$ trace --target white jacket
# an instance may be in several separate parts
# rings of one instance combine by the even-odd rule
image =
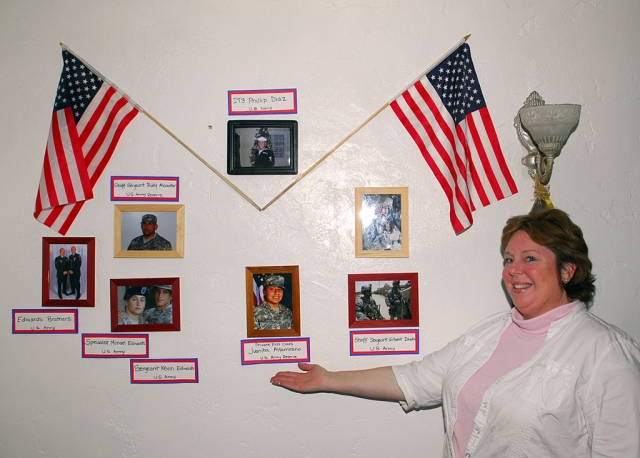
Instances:
[[[492,384],[484,394],[465,456],[478,458],[543,457],[640,457],[640,347],[624,332],[589,313],[584,304],[578,304],[570,314],[552,323],[543,344],[531,359]],[[512,322],[511,311],[491,316],[442,349],[409,364],[392,367],[406,401],[401,403],[406,410],[443,404],[446,437],[442,457],[453,458],[452,435],[457,413],[457,397],[464,384],[487,361],[498,344],[502,333]]]

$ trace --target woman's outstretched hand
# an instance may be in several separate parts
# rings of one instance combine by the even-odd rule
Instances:
[[[302,372],[295,372],[287,371],[279,372],[271,378],[270,382],[275,385],[294,391],[302,393],[313,393],[325,390],[326,377],[328,373],[324,368],[318,365],[305,363],[298,363],[298,367]]]

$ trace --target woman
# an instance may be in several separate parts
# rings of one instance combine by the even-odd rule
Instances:
[[[146,286],[134,286],[126,289],[124,296],[123,295],[125,310],[118,313],[118,324],[123,324],[127,325],[136,324],[146,324],[146,321],[140,316],[145,308],[146,302],[146,298],[145,294],[147,289]]]
[[[283,298],[285,286],[285,280],[283,276],[277,275],[269,275],[264,279],[263,286],[265,301],[254,308],[254,329],[259,330],[291,329],[293,326],[293,316],[291,310],[287,307],[281,304]]]
[[[586,305],[592,302],[595,289],[587,247],[580,229],[561,210],[549,209],[535,214],[510,218],[503,230],[501,245],[504,261],[503,280],[514,306],[512,311],[491,316],[442,349],[418,361],[404,365],[359,371],[329,372],[317,365],[299,364],[304,373],[280,372],[271,379],[272,383],[299,392],[332,392],[384,400],[398,400],[405,410],[443,405],[445,426],[444,457],[595,457],[640,457],[640,348],[628,335],[588,313]]]

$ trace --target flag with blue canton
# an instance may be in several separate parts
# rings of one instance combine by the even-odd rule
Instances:
[[[450,209],[449,215],[454,230],[458,235],[473,224],[472,212],[518,192],[504,158],[495,129],[484,98],[471,56],[469,45],[464,42],[452,52],[435,64],[433,68],[405,91],[390,104],[395,114],[413,139],[448,198]]]
[[[68,50],[62,48],[63,67],[54,103],[52,118],[41,177],[36,200],[34,218],[61,234],[65,235],[85,202],[93,197],[93,188],[107,165],[124,130],[139,111],[135,104],[96,71]]]

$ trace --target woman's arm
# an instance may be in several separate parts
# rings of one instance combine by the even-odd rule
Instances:
[[[399,387],[394,374],[390,366],[364,370],[331,372],[318,365],[313,364],[299,363],[297,367],[304,372],[280,372],[271,378],[271,383],[293,391],[304,393],[325,392],[349,395],[379,400],[398,401],[405,400],[404,395]]]

